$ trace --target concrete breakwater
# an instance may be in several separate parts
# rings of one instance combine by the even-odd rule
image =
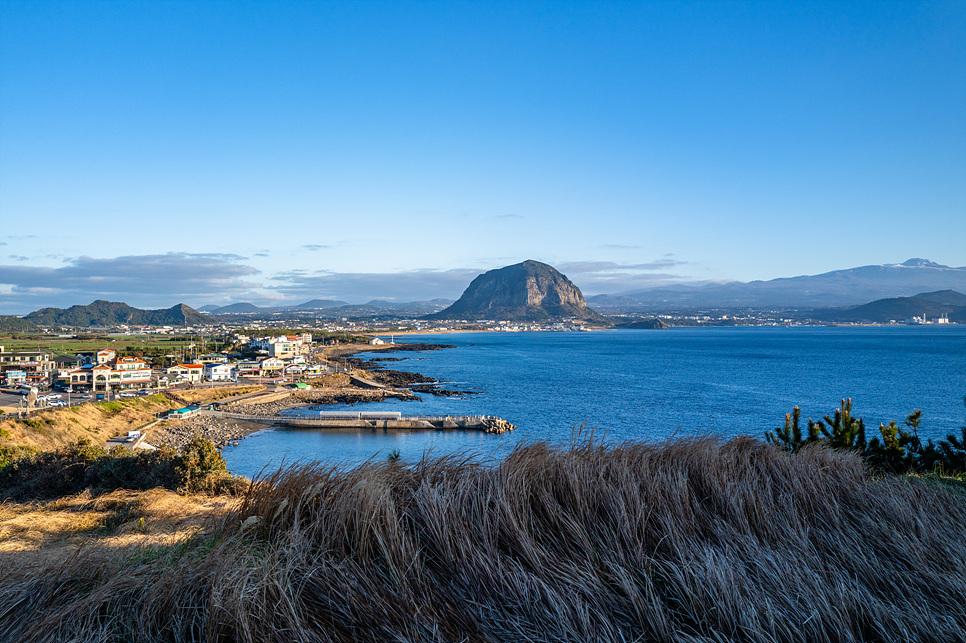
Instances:
[[[399,413],[321,413],[317,416],[290,416],[258,417],[226,412],[208,412],[221,417],[245,420],[269,421],[275,425],[299,428],[338,429],[352,428],[365,429],[405,430],[419,429],[444,430],[448,429],[463,430],[478,430],[490,434],[498,434],[514,430],[516,426],[501,418],[492,416],[403,416]]]

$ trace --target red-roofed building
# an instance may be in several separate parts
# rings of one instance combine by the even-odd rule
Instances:
[[[69,376],[71,386],[80,389],[91,389],[95,391],[105,391],[148,387],[152,381],[152,375],[151,370],[142,358],[134,357],[116,358],[114,351],[103,350],[96,353],[97,364],[86,364],[81,368],[70,371]]]
[[[171,380],[184,382],[199,383],[203,381],[204,365],[200,364],[177,364],[168,368],[166,372]]]

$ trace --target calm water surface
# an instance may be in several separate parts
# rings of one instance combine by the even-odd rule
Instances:
[[[834,410],[842,397],[852,397],[854,413],[864,417],[871,436],[880,422],[900,420],[917,408],[923,409],[921,437],[940,437],[966,423],[963,400],[966,389],[966,327],[907,326],[874,328],[738,328],[576,333],[473,333],[409,337],[405,341],[455,344],[457,348],[429,352],[382,354],[406,360],[385,363],[388,369],[415,371],[453,383],[447,388],[478,389],[482,394],[454,399],[422,395],[423,402],[392,401],[354,406],[351,410],[400,411],[405,414],[483,414],[500,416],[519,426],[515,432],[491,436],[473,431],[337,431],[266,429],[223,451],[231,471],[248,476],[300,459],[353,464],[397,450],[405,461],[417,460],[426,450],[438,454],[460,452],[499,456],[521,440],[569,441],[575,426],[585,424],[605,433],[608,440],[659,440],[675,434],[757,435],[782,424],[786,413],[799,404],[803,417],[819,417]],[[348,409],[346,405],[333,405],[324,410]]]

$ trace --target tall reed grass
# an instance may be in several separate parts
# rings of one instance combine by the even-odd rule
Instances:
[[[871,476],[858,456],[814,447],[792,454],[754,440],[701,438],[650,444],[602,445],[590,442],[559,450],[544,444],[522,445],[495,466],[460,457],[427,458],[417,464],[371,463],[346,472],[319,464],[301,464],[254,482],[238,511],[203,536],[170,548],[104,558],[82,550],[69,562],[0,572],[0,638],[9,641],[674,641],[683,643],[737,641],[964,641],[966,629],[966,494],[954,487],[915,478]]]

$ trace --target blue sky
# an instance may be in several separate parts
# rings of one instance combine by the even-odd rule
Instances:
[[[16,314],[103,298],[148,307],[340,298],[345,300],[455,298],[478,272],[532,258],[560,267],[587,294],[614,293],[674,282],[767,279],[924,257],[947,265],[966,266],[966,2],[554,2],[550,3],[458,2],[14,2],[0,1],[0,314]]]

